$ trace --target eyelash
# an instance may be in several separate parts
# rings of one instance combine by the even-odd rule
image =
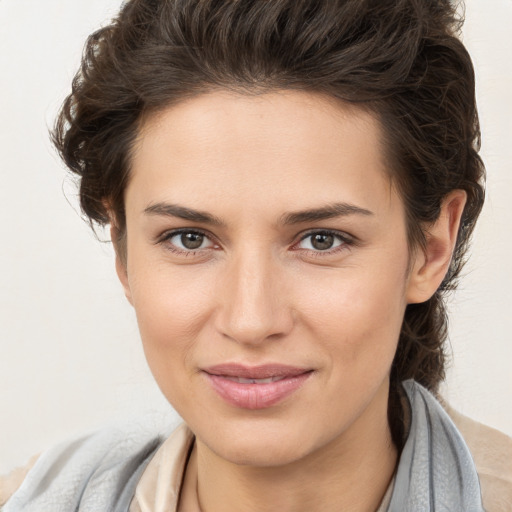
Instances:
[[[303,234],[297,242],[293,244],[292,249],[308,238],[317,235],[323,235],[332,236],[340,241],[340,245],[333,248],[322,251],[321,250],[299,249],[293,249],[298,251],[303,250],[308,252],[310,256],[317,257],[331,256],[347,250],[356,244],[356,239],[346,233],[327,229],[322,229],[318,230],[311,230]]]
[[[311,230],[303,234],[292,246],[292,250],[299,251],[306,251],[314,257],[321,257],[325,255],[330,256],[348,249],[356,244],[356,239],[346,233],[327,229],[321,229],[317,230]],[[176,236],[187,234],[193,234],[203,236],[215,244],[212,236],[205,232],[197,229],[178,229],[173,231],[165,232],[157,241],[158,244],[165,244],[167,249],[173,253],[187,257],[191,257],[203,252],[206,249],[188,250],[183,250],[170,243],[170,240]],[[312,235],[323,235],[332,236],[341,241],[341,244],[331,249],[322,250],[298,249],[295,247]]]
[[[194,229],[178,229],[171,231],[165,232],[157,241],[157,243],[164,244],[166,245],[166,249],[172,252],[181,256],[189,257],[197,255],[198,253],[202,253],[205,249],[191,250],[183,250],[170,243],[170,240],[176,236],[187,234],[193,234],[202,236],[206,238],[215,244],[216,243],[212,240],[212,236],[200,230]]]

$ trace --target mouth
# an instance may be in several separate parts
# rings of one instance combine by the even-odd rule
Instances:
[[[301,389],[314,372],[312,369],[295,367],[278,364],[270,364],[251,367],[238,364],[223,364],[204,369],[203,372],[212,387],[221,398],[230,405],[239,408],[252,410],[270,407],[277,404]]]
[[[239,377],[235,377],[223,376],[225,379],[229,380],[243,384],[266,384],[284,379],[285,377],[271,377],[263,379],[245,378]]]

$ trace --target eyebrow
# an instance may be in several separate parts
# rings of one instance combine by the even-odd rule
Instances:
[[[218,226],[225,226],[225,223],[221,219],[206,212],[185,207],[179,205],[164,203],[156,203],[145,208],[144,213],[148,215],[157,215],[162,216],[175,217],[190,221]]]
[[[281,218],[281,222],[285,225],[290,225],[308,222],[311,222],[352,215],[357,215],[370,216],[374,214],[371,211],[352,204],[341,202],[343,203],[335,203],[319,208],[308,209],[301,211],[286,213]]]
[[[291,225],[353,215],[371,216],[374,213],[369,210],[352,204],[342,202],[330,204],[323,207],[308,209],[300,211],[286,213],[281,216],[280,223],[284,225]],[[180,218],[189,221],[207,224],[220,227],[226,227],[225,222],[213,215],[203,211],[197,210],[174,204],[159,202],[149,206],[143,211],[147,215],[156,215]]]

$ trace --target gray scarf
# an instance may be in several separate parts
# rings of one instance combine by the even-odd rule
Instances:
[[[56,447],[43,454],[29,473],[20,488],[4,507],[3,512],[127,512],[138,482],[146,466],[164,439],[139,428],[130,430],[114,430],[102,431],[82,439]],[[411,421],[408,437],[401,455],[397,470],[394,488],[388,512],[483,512],[478,476],[469,451],[460,434],[443,408],[428,391],[413,381],[405,381],[403,385],[410,403]]]
[[[416,382],[410,380],[402,383],[407,395],[411,410],[411,421],[409,434],[399,460],[392,497],[387,512],[484,512],[477,472],[469,450],[460,434],[446,412],[432,395]]]

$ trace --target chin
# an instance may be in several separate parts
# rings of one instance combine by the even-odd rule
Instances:
[[[219,424],[205,432],[197,431],[197,437],[214,453],[219,457],[236,465],[260,467],[276,467],[291,464],[306,457],[317,450],[321,446],[328,443],[336,433],[323,439],[325,432],[315,435],[314,426],[305,421],[302,425],[296,421],[283,421],[283,417],[279,419],[260,418],[256,421],[238,420],[232,419]],[[222,434],[212,436],[212,432],[218,432]]]
[[[231,441],[225,445],[210,447],[215,451],[218,456],[231,463],[242,466],[263,467],[279,467],[291,464],[303,458],[307,455],[308,451],[302,446],[300,450],[298,446],[294,443],[286,442],[282,439],[270,440],[255,440],[251,442],[246,439],[242,439],[238,442]]]

